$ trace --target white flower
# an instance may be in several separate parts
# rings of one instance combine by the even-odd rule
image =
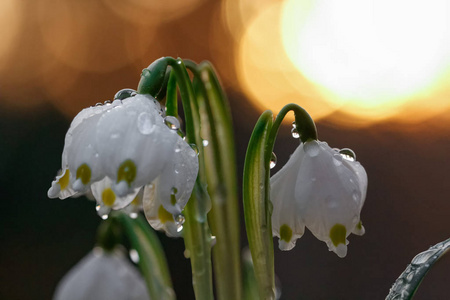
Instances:
[[[150,299],[148,293],[146,286],[142,277],[135,267],[128,261],[124,254],[117,250],[112,252],[107,252],[97,247],[67,273],[58,285],[55,292],[54,300],[146,300]]]
[[[131,212],[136,213],[137,204],[141,203],[144,186],[156,181],[160,182],[158,191],[159,199],[165,210],[176,216],[180,214],[190,196],[198,171],[198,158],[195,151],[178,135],[176,128],[167,126],[161,112],[160,103],[150,96],[140,94],[121,100],[116,100],[108,104],[86,108],[75,117],[66,135],[62,159],[62,171],[54,180],[47,194],[51,198],[64,198],[92,193],[97,202],[99,215],[106,218],[111,209],[121,209],[133,204],[135,208],[127,208]],[[169,196],[176,190],[175,198]]]
[[[279,237],[279,249],[284,250],[289,250],[293,248],[297,239],[303,235],[305,226],[320,240],[324,241],[328,246],[330,251],[334,251],[339,257],[345,257],[347,252],[347,238],[350,233],[361,235],[365,233],[360,220],[360,213],[365,200],[367,187],[367,175],[360,163],[356,161],[350,150],[331,149],[326,143],[313,140],[300,145],[283,168],[271,178],[271,200],[273,204],[272,224],[273,228],[273,235]]]

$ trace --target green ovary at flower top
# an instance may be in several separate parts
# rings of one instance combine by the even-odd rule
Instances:
[[[190,197],[198,172],[198,154],[177,134],[178,128],[167,127],[160,103],[150,96],[133,93],[125,93],[121,91],[117,95],[127,95],[124,100],[117,99],[112,102],[83,109],[74,119],[66,135],[62,159],[62,169],[60,175],[55,178],[48,192],[50,198],[64,198],[86,194],[92,194],[98,203],[97,209],[100,216],[106,218],[110,210],[123,209],[134,214],[143,206],[149,208],[144,211],[151,225],[158,229],[176,228],[176,221]],[[162,210],[173,217],[171,221],[166,218],[158,218],[157,212]],[[177,231],[169,230],[168,235],[176,235]],[[146,191],[155,189],[156,193]]]
[[[271,178],[271,200],[273,204],[272,224],[273,235],[279,237],[279,249],[284,250],[290,250],[295,246],[296,240],[302,236],[306,227],[319,239],[326,243],[330,251],[334,251],[339,257],[345,257],[347,253],[347,238],[350,233],[361,235],[365,233],[360,220],[360,213],[365,200],[367,187],[367,175],[360,163],[356,161],[353,152],[348,149],[331,149],[327,143],[311,140],[300,144],[284,167]]]

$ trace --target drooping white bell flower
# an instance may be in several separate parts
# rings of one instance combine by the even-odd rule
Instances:
[[[175,154],[173,160],[166,165],[166,167],[158,178],[149,185],[145,187],[143,199],[143,206],[146,217],[152,227],[158,230],[164,230],[168,236],[179,236],[181,231],[184,218],[181,214],[182,210],[187,203],[195,183],[195,178],[198,171],[198,160],[193,158],[197,157],[197,152],[181,140],[179,140],[174,150]]]
[[[303,235],[305,226],[319,239],[326,243],[330,251],[334,251],[339,257],[345,257],[347,252],[348,237],[350,233],[361,235],[365,232],[360,220],[361,210],[365,200],[367,187],[367,175],[360,163],[356,161],[350,150],[331,149],[327,143],[313,140],[300,145],[283,168],[271,178],[271,200],[274,206],[272,215],[273,235],[279,237],[279,246],[281,250],[289,250],[293,248],[297,239]]]
[[[57,287],[54,296],[53,300],[146,300],[150,299],[144,280],[138,271],[127,259],[123,253],[118,250],[111,252],[107,252],[99,248],[95,248],[74,267],[70,270],[60,282]]]
[[[51,198],[58,197],[62,199],[87,193],[91,193],[97,200],[99,215],[105,218],[111,209],[121,209],[127,206],[137,197],[139,191],[142,199],[143,187],[159,178],[162,185],[168,189],[160,189],[160,193],[170,194],[172,190],[179,191],[176,201],[172,203],[171,197],[161,197],[161,203],[169,213],[179,215],[189,197],[198,172],[198,157],[194,155],[195,151],[179,136],[176,130],[167,126],[161,112],[160,104],[150,95],[137,95],[121,100],[116,100],[112,103],[83,109],[73,120],[66,136],[62,159],[62,171],[53,182],[47,194]],[[173,162],[180,162],[184,167],[176,167]],[[132,210],[136,212],[136,204]]]

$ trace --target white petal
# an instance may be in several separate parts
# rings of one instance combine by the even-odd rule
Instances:
[[[48,197],[51,198],[57,198],[64,199],[68,197],[81,195],[77,192],[73,190],[70,184],[70,172],[67,168],[63,170],[62,170],[60,175],[56,176],[56,177],[48,191]]]
[[[118,194],[123,195],[152,181],[161,173],[166,163],[172,159],[173,151],[178,135],[166,126],[163,119],[158,112],[159,106],[156,100],[148,96],[138,95],[122,100],[123,105],[115,107],[102,114],[97,126],[97,145],[105,174],[113,180],[115,184],[113,188]],[[119,185],[122,180],[127,184]]]
[[[65,276],[58,285],[54,296],[54,300],[146,300],[150,299],[143,279],[135,267],[129,263],[123,254],[115,252],[110,253],[95,248],[94,251],[90,253],[84,258],[72,269]]]
[[[198,154],[180,137],[178,137],[175,148],[167,151],[173,151],[173,159],[168,162],[162,172],[155,184],[155,195],[167,211],[174,215],[180,214],[190,197],[197,177],[199,165],[198,164]]]
[[[336,252],[339,255],[344,255],[344,247],[339,247],[339,244],[346,244],[345,237],[347,237],[355,227],[359,221],[360,210],[362,206],[361,201],[354,201],[355,197],[361,199],[361,195],[365,195],[364,187],[361,184],[360,176],[355,173],[355,168],[349,166],[349,164],[343,161],[339,153],[330,148],[326,143],[314,141],[305,143],[304,147],[305,155],[299,170],[295,191],[297,201],[298,209],[306,225],[317,238],[327,243],[331,250]],[[339,228],[340,236],[339,243],[333,244],[330,237],[332,228]]]
[[[295,184],[297,176],[304,154],[302,149],[302,145],[300,145],[291,156],[289,160],[271,179],[271,186],[270,197],[273,205],[272,220],[272,225],[273,235],[279,237],[279,248],[282,250],[290,250],[295,246],[296,240],[302,236],[304,232],[304,225],[297,210],[295,199]]]
[[[143,203],[143,209],[147,220],[152,227],[157,230],[165,231],[166,235],[170,237],[177,237],[181,236],[183,227],[182,223],[174,221],[177,217],[168,212],[161,203],[156,196],[156,186],[158,183],[159,177],[152,184],[145,186],[144,190]]]
[[[107,176],[103,180],[93,183],[91,186],[92,193],[98,204],[97,211],[99,215],[103,218],[108,215],[111,209],[116,210],[121,209],[125,207],[131,203],[136,197],[140,189],[135,189],[132,193],[121,197],[116,194],[112,189],[113,182]]]

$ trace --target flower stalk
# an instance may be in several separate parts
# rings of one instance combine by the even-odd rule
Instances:
[[[239,237],[240,233],[237,188],[235,151],[231,115],[227,100],[213,69],[209,62],[203,62],[198,65],[191,61],[185,61],[187,67],[194,75],[193,84],[200,111],[201,122],[205,125],[201,127],[201,136],[203,140],[205,165],[207,177],[208,191],[212,201],[212,207],[208,215],[208,219],[213,235],[217,237],[213,250],[214,273],[217,292],[217,299],[242,299],[242,290]]]
[[[167,93],[169,96],[166,100],[167,111],[168,115],[177,116],[176,91],[176,86],[179,89],[183,106],[185,121],[186,141],[191,144],[195,144],[199,155],[199,173],[190,199],[184,210],[185,223],[184,224],[184,238],[187,252],[191,261],[193,280],[193,285],[196,299],[203,300],[213,299],[211,255],[211,235],[207,220],[207,214],[209,210],[210,200],[206,188],[206,178],[202,140],[200,135],[201,129],[200,125],[201,123],[198,106],[193,87],[182,59],[176,59],[169,57],[165,57],[154,62],[149,68],[156,70],[156,76],[160,79],[154,79],[151,72],[143,71],[138,91],[158,90],[157,88],[149,89],[145,86],[147,81],[149,85],[158,84],[163,84],[161,78],[166,75],[166,68],[164,72],[160,70],[169,66],[173,69],[170,74]]]

